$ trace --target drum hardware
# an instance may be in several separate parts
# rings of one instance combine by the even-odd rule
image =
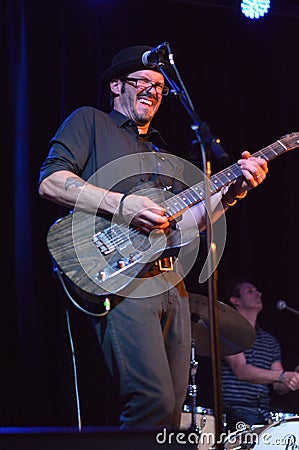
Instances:
[[[200,407],[196,407],[196,421],[198,430],[198,433],[194,432],[197,437],[197,442],[196,449],[203,450],[210,450],[214,447],[216,439],[215,438],[215,419],[213,410],[206,408]],[[191,407],[188,405],[184,405],[182,414],[181,419],[181,423],[180,428],[190,431],[190,426],[191,418],[190,420],[191,411]]]
[[[196,375],[198,367],[198,362],[195,357],[196,352],[195,351],[195,342],[192,338],[191,349],[190,372],[190,378],[191,384],[188,385],[188,390],[187,392],[190,399],[191,411],[191,419],[190,430],[192,430],[199,434],[203,427],[201,428],[197,425],[196,420],[196,414],[197,406],[196,404],[197,394]]]
[[[298,415],[299,414],[287,412],[283,412],[279,411],[280,412],[275,412],[271,411],[270,413],[270,417],[269,421],[270,425],[271,423],[284,421],[290,418]]]
[[[196,377],[198,366],[198,362],[196,358],[195,342],[192,338],[191,350],[190,371],[190,383],[188,386],[187,395],[190,399],[190,405],[184,405],[181,417],[181,423],[180,425],[182,429],[187,429],[194,432],[198,438],[198,442],[197,449],[206,450],[211,450],[215,444],[215,420],[214,413],[211,409],[198,407],[196,402],[198,392],[196,382]]]

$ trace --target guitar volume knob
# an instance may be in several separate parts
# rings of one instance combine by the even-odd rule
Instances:
[[[106,279],[106,275],[105,271],[99,271],[97,275],[97,277],[100,281],[104,281]]]
[[[123,259],[119,259],[121,260],[118,260],[117,265],[118,269],[119,267],[120,269],[125,267],[125,261]]]

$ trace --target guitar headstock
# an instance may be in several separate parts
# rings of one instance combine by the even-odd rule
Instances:
[[[291,150],[299,147],[299,132],[292,132],[292,133],[282,136],[279,140],[285,147],[286,150]]]

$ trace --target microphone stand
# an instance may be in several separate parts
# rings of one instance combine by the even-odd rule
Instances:
[[[212,225],[210,220],[211,214],[211,185],[210,181],[211,171],[211,163],[207,157],[212,149],[217,156],[222,155],[222,159],[228,156],[220,144],[220,141],[213,136],[210,131],[208,125],[200,120],[197,114],[174,62],[173,56],[168,43],[164,43],[167,45],[169,56],[169,61],[174,70],[181,85],[182,89],[176,83],[165,71],[163,61],[157,60],[157,67],[167,81],[171,88],[172,95],[179,100],[191,118],[191,129],[195,132],[196,140],[200,147],[202,158],[203,170],[205,175],[204,180],[205,195],[206,215],[207,258],[209,272],[211,275],[208,280],[208,297],[209,313],[210,335],[210,345],[212,362],[213,384],[215,423],[215,445],[219,448],[223,448],[220,437],[223,430],[222,418],[223,416],[222,407],[221,361],[219,331],[219,317],[217,305],[218,292],[217,291],[216,254],[216,245],[212,238]],[[192,416],[194,417],[194,410]]]

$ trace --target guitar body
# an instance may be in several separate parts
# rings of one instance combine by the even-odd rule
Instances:
[[[70,214],[54,223],[49,230],[47,236],[47,245],[54,262],[67,278],[83,292],[87,293],[88,300],[97,302],[99,297],[108,295],[112,293],[121,295],[121,290],[130,284],[134,278],[140,277],[150,269],[157,259],[176,254],[181,247],[186,245],[194,240],[198,234],[197,230],[192,230],[182,233],[173,226],[166,233],[162,232],[157,233],[153,232],[149,236],[138,230],[125,224],[112,222],[106,218],[78,211]]]

